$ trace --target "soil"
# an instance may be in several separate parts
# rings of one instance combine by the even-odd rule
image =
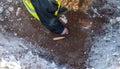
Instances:
[[[99,18],[101,17],[91,18],[90,18],[88,14],[83,13],[79,11],[73,12],[75,11],[69,11],[66,15],[68,19],[69,22],[68,23],[66,26],[69,28],[70,32],[70,34],[66,36],[65,35],[65,39],[57,41],[54,41],[53,38],[55,37],[59,37],[61,36],[53,33],[52,33],[45,28],[41,23],[32,17],[27,11],[23,5],[22,3],[20,6],[22,9],[22,11],[19,16],[15,16],[16,10],[11,13],[12,16],[7,18],[6,17],[4,21],[0,21],[0,24],[4,26],[7,32],[14,32],[18,34],[16,35],[27,40],[33,43],[38,45],[37,49],[39,49],[39,46],[44,48],[51,52],[45,54],[41,56],[44,57],[49,60],[55,61],[57,63],[61,65],[68,65],[69,69],[85,69],[85,62],[87,58],[87,54],[85,52],[89,49],[85,47],[86,39],[90,34],[91,31],[94,30],[94,32],[98,33],[98,34],[102,32],[105,33],[100,28],[102,24],[102,23],[106,22],[106,18],[105,17]],[[88,32],[82,28],[84,27],[82,26],[90,26],[91,21],[93,23],[91,28],[89,29],[90,31]],[[89,14],[93,14],[92,10]],[[15,7],[16,9],[18,8],[16,7]],[[3,15],[5,15],[4,13]]]

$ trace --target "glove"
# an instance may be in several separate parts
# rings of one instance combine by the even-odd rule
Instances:
[[[68,21],[65,15],[61,15],[59,18],[59,19],[62,23],[67,24],[68,22]]]

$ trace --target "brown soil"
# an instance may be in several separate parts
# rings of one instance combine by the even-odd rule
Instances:
[[[24,29],[23,34],[19,33],[19,35],[25,38],[27,37],[30,42],[31,40],[31,42],[39,44],[39,46],[44,47],[42,48],[46,48],[51,51],[51,53],[47,58],[51,60],[51,59],[58,62],[60,64],[67,64],[71,67],[75,68],[76,69],[85,69],[85,66],[84,66],[86,58],[85,60],[85,53],[84,55],[85,50],[84,46],[85,40],[87,36],[87,33],[86,32],[81,30],[81,24],[80,20],[84,21],[85,18],[85,20],[88,19],[90,21],[85,14],[81,13],[80,14],[78,10],[75,14],[75,12],[69,12],[67,15],[67,16],[69,20],[69,24],[68,22],[67,26],[70,30],[70,34],[64,37],[66,37],[66,38],[62,40],[56,41],[51,40],[55,37],[57,37],[61,36],[50,32],[45,28],[38,23],[41,23],[34,20],[31,20],[30,23],[32,27],[29,26],[28,30],[26,32]],[[31,30],[32,28],[33,30],[33,31]]]
[[[16,17],[14,13],[16,12],[11,13],[15,16],[10,18],[15,20],[13,21],[9,21],[9,20],[7,17],[4,22],[0,22],[1,25],[6,26],[6,31],[11,32],[15,32],[19,35],[18,36],[23,38],[33,43],[33,44],[37,44],[41,47],[42,47],[49,50],[47,51],[50,51],[50,53],[45,55],[44,57],[49,60],[52,60],[61,65],[67,64],[71,69],[85,69],[86,54],[85,53],[87,49],[85,46],[86,40],[89,34],[85,31],[81,29],[83,25],[84,26],[89,26],[90,24],[90,22],[99,23],[102,21],[104,22],[104,19],[96,18],[95,19],[95,20],[90,19],[87,14],[81,13],[83,12],[77,11],[75,12],[71,11],[66,14],[67,17],[69,22],[68,23],[66,26],[70,29],[70,34],[64,37],[66,37],[66,38],[62,40],[56,41],[53,40],[54,37],[58,37],[61,36],[50,32],[38,21],[31,16],[24,7],[25,6],[21,5],[22,9],[22,11],[19,17]],[[97,24],[93,24],[92,29],[99,29],[97,30],[101,29],[99,27],[103,24],[95,25]],[[38,49],[40,48],[38,47],[37,47]],[[20,19],[22,20],[19,20]],[[97,21],[99,22],[96,22]]]

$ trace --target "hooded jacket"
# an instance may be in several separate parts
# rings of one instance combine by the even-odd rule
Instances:
[[[59,11],[59,7],[60,7],[58,3],[54,0],[30,0],[30,1],[34,7],[35,11],[37,14],[41,22],[46,28],[55,33],[60,34],[63,32],[64,28],[63,26],[58,19],[56,15],[59,13],[55,11]]]

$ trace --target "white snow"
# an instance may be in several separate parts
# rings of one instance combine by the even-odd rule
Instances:
[[[120,17],[116,17],[116,20],[119,21],[120,21]]]
[[[86,69],[120,69],[120,16],[116,16],[118,17],[113,17],[116,19],[111,18],[109,22],[110,22],[103,26],[104,30],[108,32],[106,35],[102,35],[100,36],[101,35],[96,35],[94,38],[93,44],[94,43],[89,54],[89,57],[87,62],[90,66]],[[117,9],[120,5],[120,0],[108,0],[108,3],[110,3],[117,7]]]
[[[5,32],[4,34],[0,32],[0,69],[67,69],[64,67],[59,67],[53,62],[51,63],[43,58],[42,58],[37,55],[33,55],[32,51],[28,48],[33,45],[30,45],[32,44],[26,43],[26,41],[17,37],[15,37],[7,33],[7,36]]]
[[[3,7],[0,6],[0,15],[3,11]]]

